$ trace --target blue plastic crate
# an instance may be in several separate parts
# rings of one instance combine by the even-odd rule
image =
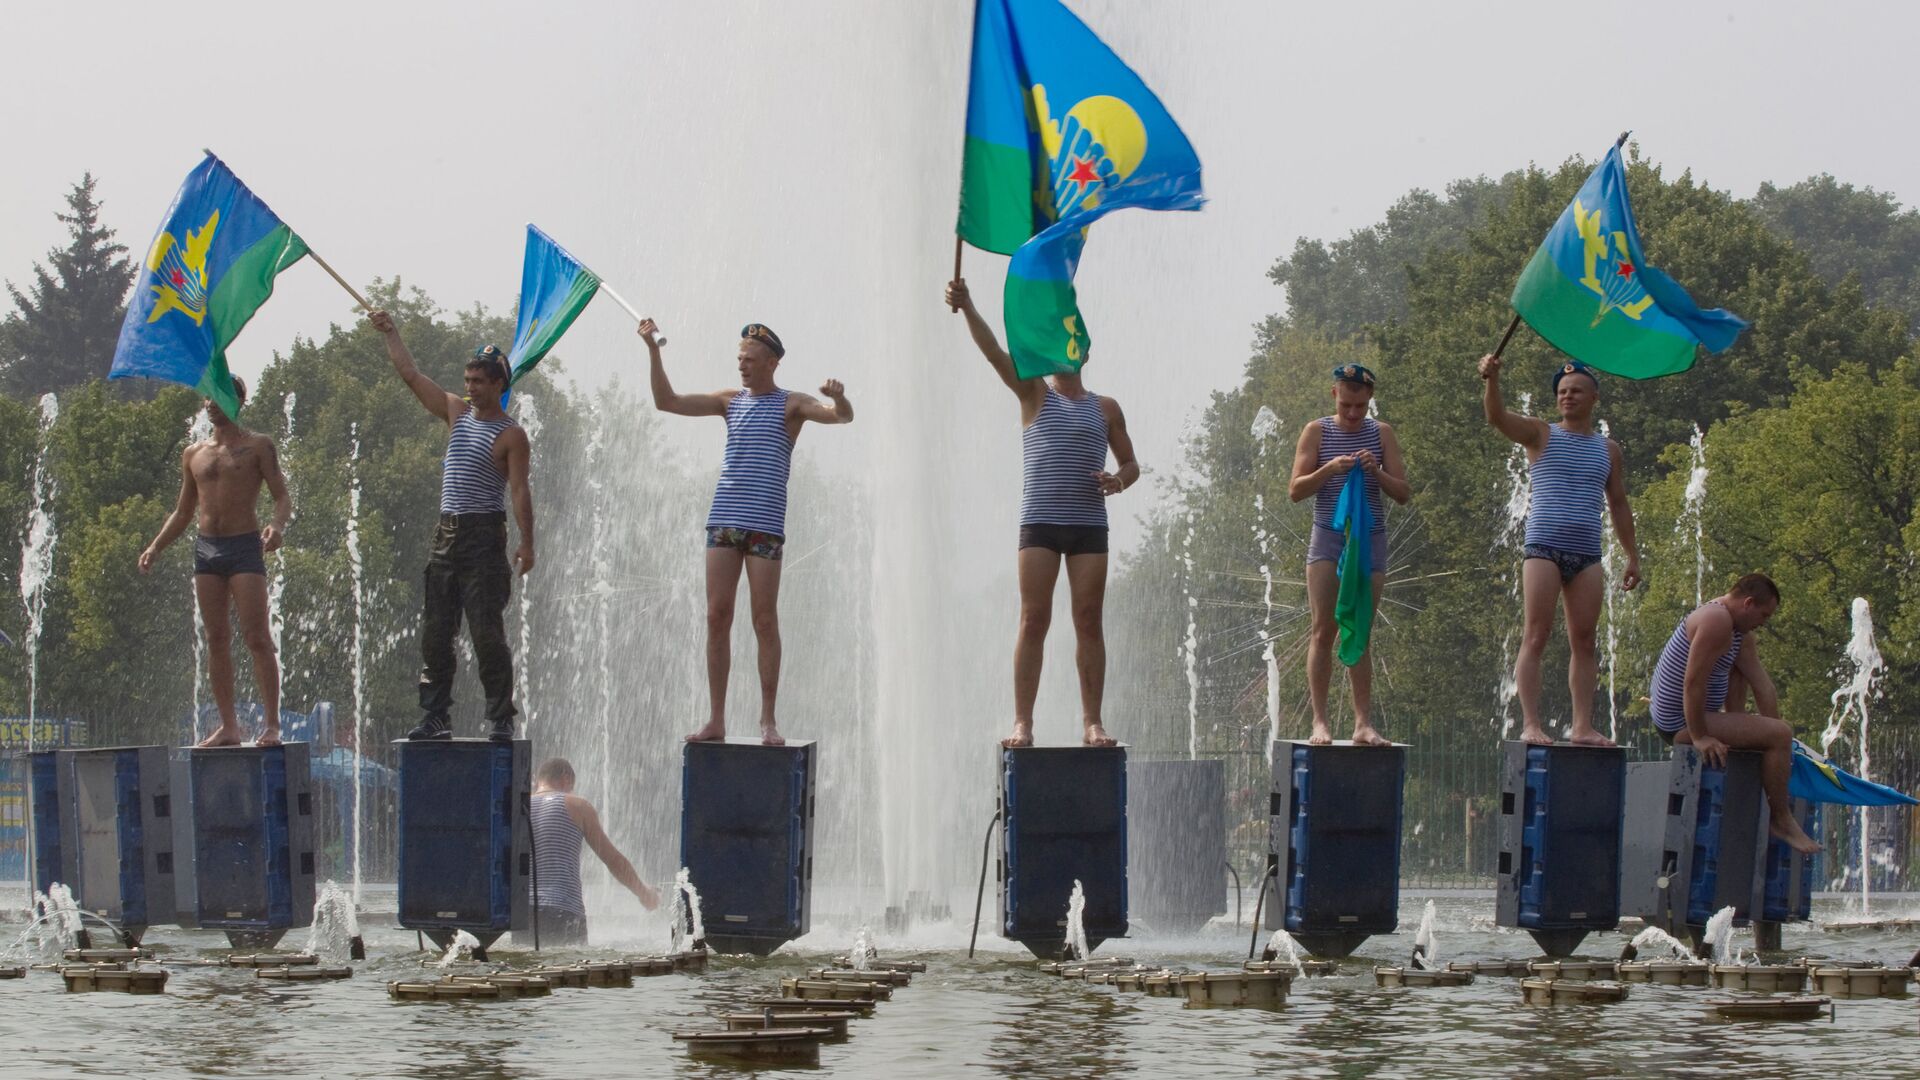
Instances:
[[[55,882],[66,882],[73,873],[67,860],[72,856],[63,843],[62,829],[67,823],[63,815],[57,751],[39,751],[30,755],[31,809],[33,823],[34,889],[44,895]]]
[[[1583,747],[1531,746],[1526,749],[1518,874],[1518,926],[1529,929],[1611,929],[1619,922],[1620,856],[1626,761],[1623,752]]]
[[[302,742],[273,747],[182,748],[174,753],[174,795],[185,811],[176,816],[176,849],[179,855],[179,904],[184,921],[203,928],[250,932],[281,931],[311,924],[314,895],[314,863],[308,747]]]
[[[402,927],[446,935],[465,929],[488,943],[504,931],[527,927],[526,904],[532,878],[528,823],[530,787],[529,744],[523,740],[508,744],[474,739],[399,742],[397,923]]]
[[[1024,942],[1040,954],[1057,951],[1074,882],[1081,882],[1085,905],[1081,921],[1090,946],[1127,934],[1129,909],[1127,783],[1126,748],[1036,747],[1002,750],[1000,766],[1001,808],[1001,930],[1003,937]]]
[[[1766,855],[1762,919],[1775,922],[1808,920],[1819,859],[1817,855],[1800,858],[1797,900],[1793,895],[1795,853],[1781,839],[1769,838]],[[1821,825],[1821,804],[1809,802],[1798,820],[1809,835],[1817,835]]]
[[[768,952],[808,931],[810,924],[815,766],[813,741],[798,741],[775,747],[744,739],[686,744],[683,751],[680,858],[700,896],[704,925],[710,942],[724,951]]]
[[[1287,840],[1284,926],[1292,933],[1376,934],[1394,932],[1398,923],[1399,867],[1405,761],[1405,748],[1319,747],[1296,743],[1290,746],[1288,817],[1284,831]]]

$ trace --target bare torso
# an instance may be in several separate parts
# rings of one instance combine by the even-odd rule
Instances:
[[[261,531],[256,505],[266,480],[272,449],[267,437],[236,428],[231,436],[221,432],[189,449],[187,462],[197,491],[197,529],[202,536],[221,537]]]

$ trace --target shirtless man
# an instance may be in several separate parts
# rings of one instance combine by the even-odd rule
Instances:
[[[1607,587],[1602,566],[1602,503],[1627,559],[1618,587],[1629,592],[1641,582],[1638,553],[1620,446],[1596,430],[1597,377],[1588,365],[1570,360],[1554,373],[1552,387],[1561,418],[1554,424],[1505,410],[1499,386],[1500,357],[1489,355],[1479,361],[1479,375],[1484,380],[1483,409],[1487,422],[1507,438],[1525,448],[1529,464],[1530,494],[1522,560],[1523,634],[1513,673],[1525,723],[1521,739],[1532,744],[1552,744],[1541,718],[1541,661],[1553,627],[1556,606],[1564,605],[1570,655],[1568,677],[1572,715],[1570,743],[1608,748],[1614,744],[1592,727],[1597,679],[1597,626]]]
[[[638,330],[649,352],[651,394],[657,410],[687,417],[722,417],[728,431],[722,467],[706,526],[707,663],[711,710],[708,723],[685,738],[690,742],[724,740],[726,731],[725,704],[731,662],[731,630],[740,576],[744,568],[749,587],[752,624],[757,638],[761,704],[761,741],[767,745],[785,745],[777,727],[776,704],[782,650],[777,611],[791,452],[804,423],[843,424],[853,421],[853,409],[840,380],[828,379],[819,390],[832,404],[776,386],[774,376],[785,350],[780,338],[764,324],[751,323],[742,328],[736,359],[742,387],[687,395],[675,392],[663,367],[662,342],[653,319],[644,319]]]
[[[1077,643],[1076,660],[1082,705],[1083,745],[1116,746],[1102,724],[1106,655],[1103,632],[1103,606],[1108,564],[1108,521],[1104,500],[1137,482],[1140,472],[1121,409],[1113,398],[1090,393],[1078,372],[1022,380],[986,320],[975,309],[965,281],[957,278],[946,287],[946,304],[964,314],[977,348],[1019,400],[1023,433],[1024,477],[1018,552],[1020,615],[1014,655],[1015,716],[1012,735],[1001,743],[1010,748],[1033,745],[1033,718],[1058,574],[1065,562]],[[1105,471],[1109,449],[1117,464],[1114,472]]]
[[[1327,703],[1338,627],[1335,610],[1339,586],[1338,569],[1347,537],[1332,527],[1335,510],[1346,475],[1354,468],[1362,469],[1373,521],[1369,547],[1374,608],[1377,612],[1387,563],[1387,543],[1382,492],[1404,505],[1412,495],[1397,438],[1391,426],[1367,416],[1374,395],[1375,375],[1363,365],[1347,364],[1333,368],[1334,413],[1304,427],[1298,442],[1288,496],[1297,503],[1311,496],[1317,501],[1305,569],[1311,619],[1307,670],[1314,726],[1308,742],[1325,746],[1332,742]],[[1370,649],[1348,670],[1355,721],[1351,740],[1355,745],[1390,746],[1392,742],[1377,732],[1370,722],[1372,658]]]
[[[177,539],[197,514],[194,578],[195,591],[208,646],[208,675],[221,723],[197,745],[201,747],[235,746],[244,742],[235,713],[230,611],[237,611],[243,641],[250,653],[264,721],[255,746],[280,745],[280,670],[271,631],[264,554],[279,549],[292,511],[291,498],[271,439],[242,428],[210,399],[204,405],[213,426],[212,436],[188,447],[182,454],[182,485],[176,506],[137,562],[141,573],[150,573],[155,558]],[[274,500],[273,522],[262,529],[255,507],[263,484]],[[243,380],[233,377],[236,396],[243,405],[247,392]]]
[[[630,862],[606,834],[593,803],[574,793],[576,777],[569,760],[554,757],[541,764],[534,774],[535,787],[531,797],[531,819],[537,862],[536,877],[539,887],[537,910],[542,944],[563,946],[587,944],[587,921],[581,875],[580,849],[583,843],[595,853],[617,881],[630,891],[647,911],[656,909],[660,901],[657,892],[641,879]]]
[[[1758,655],[1756,632],[1777,610],[1781,599],[1777,585],[1763,573],[1741,576],[1728,592],[1696,609],[1683,619],[1661,651],[1653,675],[1650,705],[1657,732],[1668,744],[1691,744],[1709,765],[1725,767],[1729,748],[1762,752],[1762,781],[1768,803],[1770,833],[1803,854],[1818,852],[1821,846],[1806,834],[1792,813],[1789,792],[1794,740],[1791,729],[1781,718],[1776,690]],[[1726,711],[1743,709],[1750,690],[1756,712]]]

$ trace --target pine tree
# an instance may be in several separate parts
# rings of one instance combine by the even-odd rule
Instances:
[[[34,264],[34,281],[24,293],[9,280],[5,286],[15,308],[0,325],[0,389],[25,400],[49,391],[58,391],[106,375],[136,270],[125,246],[114,241],[115,231],[100,224],[100,204],[94,196],[96,181],[89,171],[65,197],[70,212],[55,214],[69,228],[70,240],[66,248],[49,251],[48,265]]]

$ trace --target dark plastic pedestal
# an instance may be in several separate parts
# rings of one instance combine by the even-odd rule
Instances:
[[[1085,902],[1082,925],[1090,951],[1109,938],[1125,937],[1128,929],[1128,772],[1126,747],[1033,747],[1001,750],[999,776],[999,912],[1001,936],[1020,942],[1042,958],[1060,957],[1067,938],[1067,912],[1075,881],[1080,881]]]
[[[683,751],[681,860],[699,894],[707,945],[720,952],[766,955],[808,931],[810,922],[815,777],[817,770],[814,741],[796,741],[769,747],[755,740],[729,739],[724,742],[687,743]]]
[[[1670,761],[1632,762],[1627,770],[1627,804],[1621,889],[1623,914],[1637,916],[1677,937],[1696,933],[1721,907],[1734,907],[1736,925],[1744,925],[1762,908],[1761,877],[1767,840],[1765,799],[1760,782],[1761,754],[1751,751],[1731,751],[1726,769],[1705,767],[1695,750],[1685,745],[1675,747]]]
[[[1560,744],[1541,746],[1511,740],[1503,744],[1504,765],[1497,874],[1497,925],[1527,930],[1548,957],[1569,957],[1589,932],[1614,930],[1619,922],[1621,845],[1625,791],[1625,750]]]
[[[1226,913],[1225,761],[1205,760],[1132,761],[1128,766],[1128,859],[1130,912],[1153,930],[1185,933],[1200,929],[1214,917]]]
[[[1345,741],[1320,747],[1297,741],[1276,743],[1272,765],[1269,871],[1272,891],[1264,922],[1268,930],[1283,928],[1315,957],[1346,957],[1369,937],[1397,930],[1400,845],[1406,753],[1403,745],[1387,747],[1355,746]]]
[[[41,835],[39,857],[47,862],[36,873],[44,882],[62,881],[71,889],[77,906],[118,926],[127,944],[137,944],[148,926],[170,923],[176,918],[171,794],[166,747],[146,746],[53,751],[49,758],[37,756],[34,764],[36,828]],[[58,851],[50,850],[52,837],[58,837]]]
[[[477,738],[427,741],[398,740],[398,824],[397,925],[421,931],[444,950],[462,929],[480,941],[480,954],[506,931],[527,928],[532,865],[530,841],[530,745],[525,739],[503,744]]]
[[[180,925],[224,931],[235,949],[271,949],[289,929],[309,926],[312,920],[316,889],[308,744],[291,743],[277,747],[179,748],[172,753],[173,800],[182,811],[174,815],[177,900]]]

